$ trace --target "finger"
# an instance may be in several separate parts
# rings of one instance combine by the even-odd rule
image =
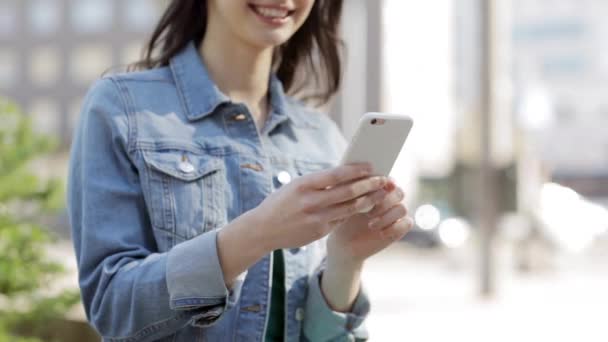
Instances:
[[[350,183],[339,185],[333,188],[320,192],[316,195],[319,206],[324,207],[346,202],[353,200],[375,191],[381,190],[387,183],[388,179],[386,177],[378,176],[376,177],[370,177],[358,180]]]
[[[384,189],[388,192],[392,192],[394,190],[398,187],[395,182],[393,178],[389,177],[389,180],[387,184]]]
[[[414,224],[412,218],[406,217],[394,223],[388,227],[379,231],[380,237],[385,240],[392,241],[397,241],[402,239],[412,228]]]
[[[398,204],[392,208],[382,215],[374,218],[369,221],[368,224],[369,229],[374,230],[380,230],[386,227],[391,225],[397,221],[401,219],[407,215],[407,211],[406,207],[402,204]]]
[[[359,212],[364,209],[375,205],[382,202],[387,195],[387,191],[380,189],[368,195],[357,198],[350,201],[337,204],[330,207],[322,214],[327,221],[343,220]]]
[[[374,207],[374,209],[367,213],[367,217],[371,219],[380,216],[389,210],[396,205],[402,202],[405,197],[404,191],[400,188],[396,187],[387,196],[385,200],[381,203]]]
[[[365,177],[369,177],[372,173],[372,168],[370,163],[357,163],[355,164],[349,164],[311,174],[303,177],[304,181],[312,188],[320,190],[324,190],[342,183],[350,182]]]

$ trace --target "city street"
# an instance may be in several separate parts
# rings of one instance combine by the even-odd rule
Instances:
[[[367,264],[364,279],[373,302],[372,314],[368,323],[372,342],[385,341],[510,341],[608,341],[608,328],[605,323],[608,312],[608,263],[594,264],[583,256],[560,261],[559,270],[523,276],[503,271],[499,276],[498,296],[485,300],[478,297],[475,292],[476,286],[472,270],[459,264],[470,259],[460,256],[459,262],[449,261],[442,252],[421,252],[401,244],[373,258]]]

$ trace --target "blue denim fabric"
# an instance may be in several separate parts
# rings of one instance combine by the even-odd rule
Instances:
[[[106,341],[262,341],[267,323],[272,265],[270,253],[240,276],[232,289],[226,288],[217,255],[216,238],[218,231],[236,217],[260,204],[268,194],[281,186],[276,175],[283,170],[293,177],[335,166],[345,147],[345,142],[337,127],[328,117],[311,111],[284,94],[280,81],[273,75],[270,83],[271,113],[264,127],[258,130],[248,109],[221,93],[209,77],[195,46],[191,43],[165,67],[143,72],[106,76],[92,86],[84,102],[71,151],[68,187],[68,210],[78,262],[80,287],[88,319]],[[369,310],[369,302],[363,290],[350,314],[331,311],[318,286],[325,255],[325,241],[319,241],[302,248],[285,250],[286,341],[348,341],[368,338],[363,322]]]

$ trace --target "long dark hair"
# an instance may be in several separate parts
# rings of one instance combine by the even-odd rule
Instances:
[[[306,89],[318,89],[314,93],[306,95],[305,98],[317,100],[321,103],[326,103],[340,88],[342,67],[341,56],[342,41],[338,33],[343,0],[315,0],[311,13],[302,26],[287,42],[275,49],[273,61],[273,68],[288,93],[294,94]],[[129,70],[143,70],[167,66],[171,58],[181,51],[192,40],[198,45],[203,41],[207,24],[207,1],[195,0],[172,0],[162,16],[149,41],[144,48],[141,60],[131,65]]]

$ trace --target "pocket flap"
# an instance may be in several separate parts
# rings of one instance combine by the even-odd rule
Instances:
[[[189,151],[169,150],[163,150],[161,151],[144,151],[143,156],[145,163],[150,167],[172,177],[186,181],[191,181],[195,180],[219,170],[223,168],[223,163],[220,158],[212,156],[193,153]]]

